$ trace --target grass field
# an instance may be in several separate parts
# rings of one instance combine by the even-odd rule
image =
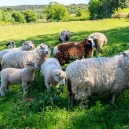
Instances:
[[[0,129],[129,129],[129,90],[124,91],[120,95],[116,97],[116,101],[114,105],[111,105],[106,93],[100,96],[92,96],[86,101],[82,103],[75,103],[72,108],[68,103],[67,92],[66,87],[60,87],[59,89],[51,88],[53,89],[49,92],[46,91],[42,75],[38,72],[36,72],[35,80],[34,81],[29,89],[28,97],[31,97],[30,101],[25,101],[25,97],[23,96],[22,85],[17,85],[11,86],[11,92],[5,94],[7,95],[3,98],[0,97]],[[0,26],[0,50],[5,49],[5,43],[11,40],[15,41],[17,47],[21,45],[23,41],[28,40],[35,40],[35,46],[41,43],[43,43],[51,45],[51,51],[55,45],[59,43],[58,38],[60,32],[64,29],[69,29],[71,33],[71,41],[80,41],[87,37],[90,34],[97,31],[104,33],[107,37],[108,41],[107,45],[103,47],[103,51],[99,53],[99,56],[103,56],[110,57],[120,53],[121,52],[129,49],[129,19],[105,19],[103,20],[84,21],[68,22],[54,22],[48,23],[30,24],[16,25]]]

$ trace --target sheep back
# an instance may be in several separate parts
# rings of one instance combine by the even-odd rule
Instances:
[[[49,58],[42,64],[41,71],[41,72],[44,77],[46,87],[49,88],[49,85],[52,84],[56,85],[56,86],[60,83],[57,81],[62,81],[63,80],[64,82],[64,78],[66,78],[65,72],[61,70],[61,68],[59,62],[56,58]],[[60,79],[59,80],[55,80],[56,75],[58,75]]]
[[[99,49],[102,49],[103,46],[107,44],[107,38],[106,37],[103,33],[97,32],[93,33],[92,34],[88,36],[88,38],[92,38],[95,42],[95,47]]]
[[[94,49],[91,44],[91,42],[89,43],[88,39],[85,39],[81,42],[72,42],[57,44],[59,45],[55,46],[54,51],[54,57],[58,59],[61,65],[65,64],[63,63],[68,63],[70,60],[84,57],[86,58],[93,55]]]
[[[43,44],[41,44],[34,49],[35,50],[28,51],[12,52],[6,54],[2,57],[1,66],[2,64],[2,69],[5,68],[9,67],[18,68],[25,68],[28,61],[35,60],[39,60],[37,61],[41,62],[47,58],[51,57],[50,56],[51,51],[50,50],[47,45]]]
[[[129,59],[127,62],[127,58],[129,57],[119,55],[121,56],[115,56],[111,58],[107,58],[103,57],[99,58],[91,58],[79,60],[75,61],[68,65],[68,66],[66,69],[66,73],[67,87],[69,95],[69,98],[70,100],[72,95],[77,100],[81,100],[86,99],[93,94],[98,95],[102,94],[103,93],[108,92],[111,94],[115,93],[115,94],[119,93],[125,89],[129,88],[129,82],[127,74],[128,74],[129,68],[127,68],[127,67],[129,63]]]

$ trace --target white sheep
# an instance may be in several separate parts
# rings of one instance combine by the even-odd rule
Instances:
[[[25,41],[21,44],[23,45],[17,48],[13,48],[7,49],[0,51],[0,65],[1,63],[1,62],[3,55],[9,52],[23,51],[27,51],[32,50],[36,47],[35,46],[33,42],[34,41],[29,40],[31,41]],[[0,66],[0,71],[1,69],[1,64]]]
[[[61,42],[65,42],[70,40],[70,31],[68,30],[64,30],[60,33],[59,40]]]
[[[1,82],[0,92],[2,97],[5,96],[5,91],[4,93],[5,89],[8,93],[10,91],[9,89],[9,85],[12,84],[22,84],[24,96],[25,95],[26,95],[31,81],[32,82],[34,79],[34,72],[35,74],[34,70],[36,70],[34,69],[39,70],[38,63],[39,62],[35,60],[31,60],[33,61],[29,61],[27,64],[27,67],[22,69],[11,68],[7,68],[3,69],[0,73],[1,80],[2,84]]]
[[[99,49],[103,49],[102,48],[106,43],[107,45],[107,40],[106,36],[102,33],[98,32],[96,32],[91,34],[87,37],[91,39],[92,38],[93,39],[95,43],[96,53],[96,57],[98,57],[98,53]]]
[[[45,83],[46,88],[49,89],[50,89],[50,88],[51,85],[55,85],[57,87],[60,85],[58,84],[63,85],[65,84],[65,81],[66,75],[64,71],[62,71],[58,60],[55,58],[49,58],[42,64],[41,68],[41,72],[44,77]]]
[[[4,55],[3,55],[1,63],[2,69],[5,68],[9,67],[18,68],[25,68],[28,61],[34,60],[38,60],[40,62],[45,61],[43,60],[47,60],[45,59],[50,57],[51,50],[50,52],[49,46],[46,46],[48,45],[41,43],[43,44],[38,45],[34,50],[28,51],[12,52],[8,53]]]
[[[113,57],[109,58],[103,57],[95,58],[91,58],[79,60],[75,61],[68,65],[68,66],[66,69],[66,79],[67,87],[68,91],[69,101],[72,105],[73,101],[73,99],[77,100],[81,100],[86,99],[93,94],[96,95],[100,95],[103,93],[107,92],[111,95],[112,95],[111,103],[113,104],[115,100],[115,95],[123,91],[124,90],[129,88],[129,81],[128,77],[129,71],[129,52],[124,51],[121,55],[117,55]]]

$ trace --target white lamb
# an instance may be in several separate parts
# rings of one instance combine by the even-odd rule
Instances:
[[[31,81],[32,82],[34,79],[34,72],[35,74],[34,70],[36,70],[34,69],[39,70],[38,63],[39,62],[35,60],[31,60],[33,61],[29,61],[27,64],[27,67],[22,69],[11,68],[7,68],[3,69],[0,73],[1,80],[2,84],[1,82],[0,92],[2,97],[5,96],[5,91],[4,93],[5,89],[8,93],[10,91],[9,89],[9,85],[12,84],[22,84],[24,96],[25,95],[26,95]]]
[[[41,68],[41,72],[44,77],[45,83],[46,88],[49,89],[50,89],[50,88],[51,85],[55,85],[57,87],[60,85],[58,84],[63,85],[65,84],[65,81],[66,75],[64,71],[62,71],[58,60],[55,58],[49,58],[42,64]]]
[[[115,94],[117,94],[123,91],[124,90],[129,88],[129,64],[129,52],[127,51],[126,53],[126,51],[121,54],[122,55],[117,55],[113,57],[109,58],[104,57],[98,58],[91,58],[79,60],[75,61],[68,65],[68,66],[66,69],[66,77],[67,87],[68,91],[69,101],[72,105],[73,101],[73,99],[77,100],[81,100],[86,99],[93,94],[98,95],[107,92],[111,95],[112,95],[111,103],[113,104],[115,100]]]
[[[43,60],[47,60],[45,59],[50,57],[51,50],[50,52],[49,46],[46,45],[42,43],[43,44],[38,45],[34,50],[28,51],[12,52],[8,53],[4,55],[3,55],[1,63],[2,69],[5,68],[9,67],[18,68],[25,68],[28,61],[34,60],[38,60],[40,62],[45,61]]]
[[[98,53],[99,49],[101,50],[104,45],[107,44],[107,40],[106,36],[102,33],[98,32],[96,32],[91,34],[87,37],[90,39],[92,38],[93,39],[95,43],[96,53],[96,57],[98,57]]]

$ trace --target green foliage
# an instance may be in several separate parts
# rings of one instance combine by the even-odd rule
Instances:
[[[27,10],[22,13],[25,15],[25,19],[27,23],[34,22],[38,21],[37,20],[37,15],[34,11],[30,10]]]
[[[7,13],[4,11],[2,11],[2,21],[7,22],[8,22],[8,20]]]
[[[12,18],[11,21],[14,22],[14,21],[17,22],[21,23],[25,23],[26,21],[23,14],[18,11],[14,11],[12,14]]]
[[[76,15],[78,17],[82,16],[84,12],[82,11],[84,10],[78,9]]]
[[[128,4],[128,0],[109,0],[111,1],[107,0],[92,0],[89,2],[89,6],[88,8],[90,12],[90,18],[93,19],[100,18],[104,18],[111,17],[111,16],[115,10],[118,10],[119,8],[123,8],[127,7],[129,3]]]
[[[69,16],[67,8],[62,5],[61,5],[56,2],[50,2],[50,3],[46,8],[44,12],[46,15],[48,21],[53,21],[54,20],[59,21],[65,19],[67,19]]]

